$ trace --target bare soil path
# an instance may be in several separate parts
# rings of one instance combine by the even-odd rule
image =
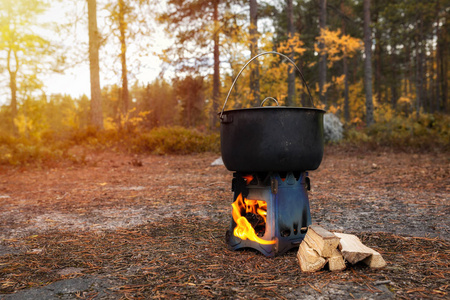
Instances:
[[[379,251],[389,264],[383,270],[373,270],[358,265],[336,273],[326,271],[310,274],[301,274],[294,251],[272,259],[250,250],[232,252],[227,249],[224,238],[231,216],[231,173],[222,166],[210,166],[218,154],[203,154],[184,156],[137,156],[108,152],[90,154],[83,164],[60,163],[50,167],[0,167],[0,299],[70,299],[241,298],[318,299],[341,298],[377,299],[396,298],[449,298],[450,270],[450,157],[448,153],[416,154],[385,152],[368,152],[328,146],[322,164],[317,171],[310,172],[312,187],[310,202],[313,221],[331,230],[357,234],[366,244]]]

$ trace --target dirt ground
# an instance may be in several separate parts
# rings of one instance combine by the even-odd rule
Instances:
[[[0,167],[0,299],[143,299],[156,298],[331,299],[448,298],[450,279],[450,155],[446,153],[398,153],[388,150],[369,151],[328,146],[319,170],[309,172],[312,189],[309,194],[312,220],[330,230],[357,234],[364,243],[380,252],[388,263],[384,269],[375,270],[361,265],[349,266],[342,272],[321,271],[309,274],[301,273],[294,250],[276,258],[267,258],[254,250],[229,251],[225,243],[225,233],[230,223],[232,194],[231,189],[232,174],[223,166],[210,166],[218,154],[203,154],[184,156],[131,155],[111,152],[91,153],[77,163],[61,162],[50,166]]]

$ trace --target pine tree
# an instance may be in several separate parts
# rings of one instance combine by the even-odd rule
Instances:
[[[91,98],[91,125],[99,129],[103,129],[103,120],[102,103],[100,85],[99,49],[100,45],[99,38],[100,40],[97,24],[97,5],[96,0],[88,0],[88,19],[89,41],[89,50],[90,72]]]
[[[258,19],[258,7],[257,0],[250,0],[250,26],[249,30],[250,38],[250,52],[252,58],[258,54],[258,27],[257,23]],[[260,92],[259,71],[259,67],[258,60],[255,60],[250,66],[251,70],[250,79],[250,88],[252,92],[253,102],[252,106],[257,106],[260,102]]]
[[[290,65],[288,68],[288,81],[287,79],[288,87],[288,94],[286,102],[286,106],[293,106],[295,97],[295,73],[296,71],[294,67]],[[287,0],[286,10],[287,14],[287,26],[288,38],[291,39],[294,37],[295,33],[294,25],[293,6],[292,0]],[[292,45],[289,54],[290,59],[294,61],[294,51]]]
[[[372,57],[371,53],[372,41],[370,26],[370,0],[364,0],[364,44],[365,48],[364,75],[364,82],[366,98],[366,122],[367,126],[371,126],[374,122],[374,112],[372,94]]]

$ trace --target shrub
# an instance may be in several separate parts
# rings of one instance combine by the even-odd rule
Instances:
[[[34,144],[28,143],[23,143],[18,141],[8,144],[4,143],[0,143],[0,164],[19,165],[27,164],[32,163],[46,163],[58,160],[63,158],[65,153],[63,150],[55,148],[52,145],[46,146],[41,143]]]
[[[185,154],[207,152],[219,152],[219,138],[218,134],[205,134],[193,129],[189,129],[178,126],[173,127],[162,127],[156,128],[147,133],[144,133],[137,136],[132,143],[132,150],[136,152],[148,152],[156,154]]]
[[[396,116],[388,119],[380,120],[376,123],[368,128],[362,129],[351,128],[346,131],[345,138],[347,143],[356,144],[367,144],[373,146],[385,146],[392,147],[403,150],[410,148],[424,150],[431,150],[435,148],[440,148],[446,151],[450,150],[450,116],[434,114],[435,115],[421,113],[418,118],[414,114],[408,117],[402,116]]]

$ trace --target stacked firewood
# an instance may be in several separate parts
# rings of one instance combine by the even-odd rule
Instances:
[[[326,267],[332,271],[345,270],[347,261],[350,264],[355,264],[361,261],[372,268],[383,268],[386,264],[380,253],[364,245],[357,236],[351,234],[337,233],[333,233],[317,225],[310,225],[304,239],[300,245],[297,256],[299,261],[300,267],[303,272],[313,272],[318,271]]]

